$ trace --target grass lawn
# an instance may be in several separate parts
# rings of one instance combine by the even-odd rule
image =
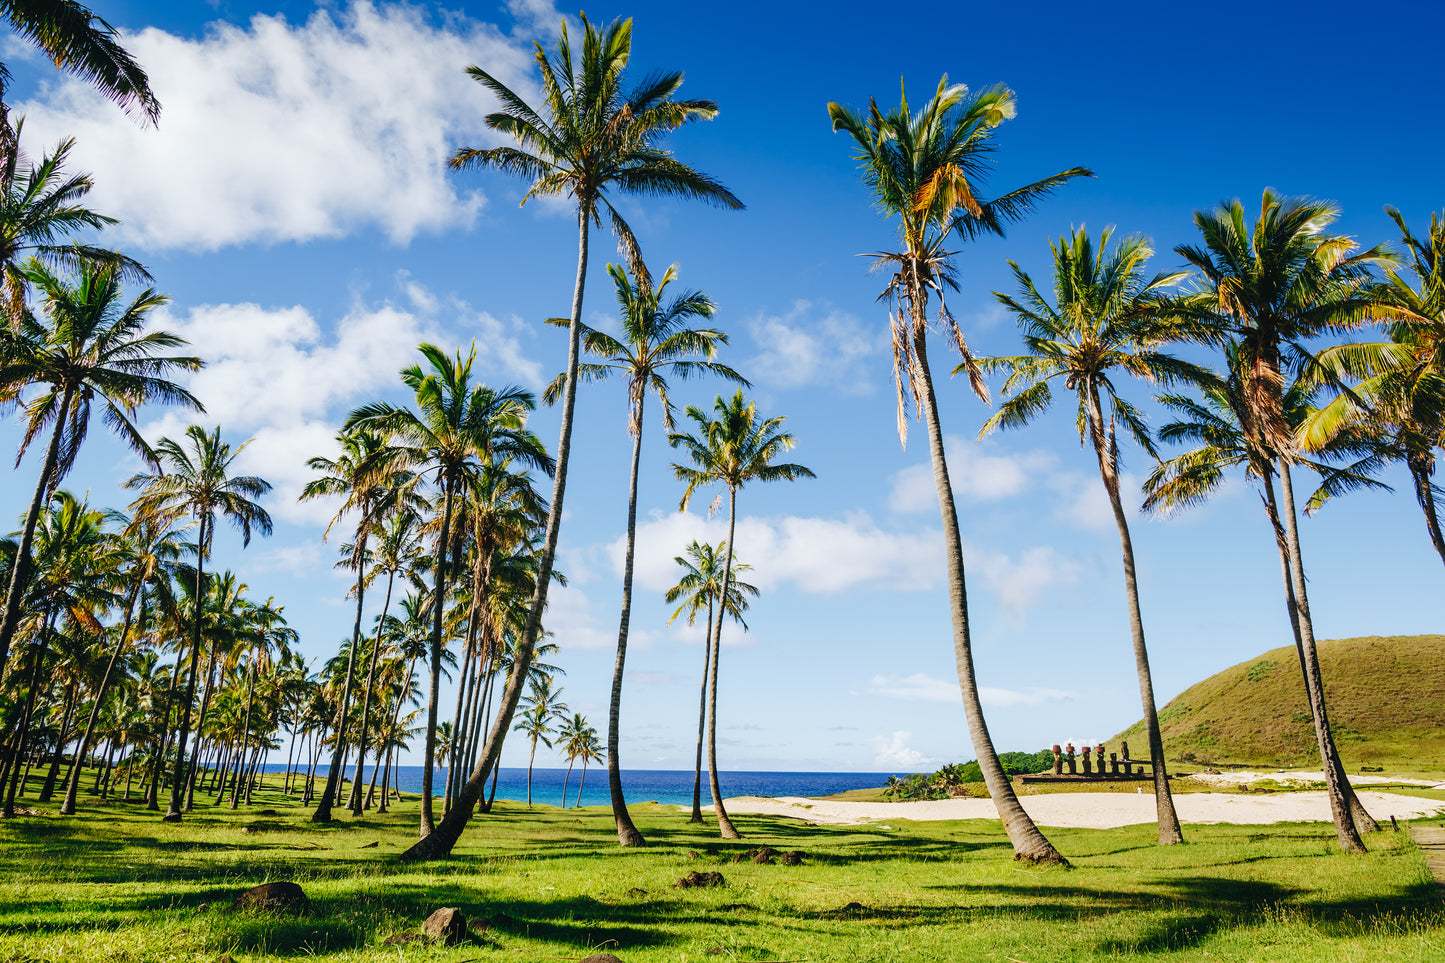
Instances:
[[[312,827],[307,812],[275,790],[262,790],[249,812],[212,807],[208,798],[180,825],[169,825],[134,805],[83,803],[79,817],[27,816],[0,823],[0,963],[89,960],[117,961],[318,958],[329,960],[470,961],[575,960],[597,951],[613,952],[627,963],[724,960],[855,961],[1009,960],[1036,963],[1145,956],[1194,961],[1445,961],[1445,903],[1413,844],[1388,831],[1370,837],[1367,857],[1341,856],[1325,823],[1263,827],[1188,826],[1186,846],[1157,848],[1152,825],[1112,830],[1051,830],[1049,835],[1076,868],[1033,869],[1015,862],[997,821],[889,822],[891,828],[810,826],[773,817],[735,817],[746,840],[724,844],[671,807],[637,805],[632,816],[653,845],[642,851],[617,848],[609,810],[500,804],[492,815],[476,817],[452,861],[417,866],[395,859],[415,835],[417,801],[408,798],[394,813]],[[485,937],[458,947],[382,944],[443,906],[459,906],[469,919],[491,919]],[[298,880],[315,905],[309,917],[232,913],[229,904],[241,891],[262,881]],[[732,863],[734,854],[762,845],[808,854],[802,866]],[[727,883],[718,889],[678,889],[672,884],[690,870],[721,871]]]

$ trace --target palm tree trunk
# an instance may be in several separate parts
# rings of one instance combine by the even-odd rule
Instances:
[[[363,697],[363,704],[358,739],[358,756],[353,781],[353,800],[352,813],[357,816],[363,815],[363,804],[360,788],[364,775],[363,767],[367,746],[369,713],[373,687],[375,683],[375,674],[381,646],[382,626],[386,617],[392,593],[395,571],[389,573],[383,608],[379,617]],[[372,785],[376,782],[374,776],[376,766],[374,764]]]
[[[924,324],[916,323],[913,345],[919,380],[924,388],[920,401],[923,407],[945,542],[955,658],[970,738],[987,788],[1018,858],[1037,863],[1057,863],[1067,865],[1067,861],[1046,838],[1023,809],[1000,763],[984,719],[972,658],[962,542],[948,471],[936,404],[936,398],[927,361]],[[923,303],[915,303],[914,310],[922,317]]]
[[[214,692],[219,655],[218,647],[213,640],[206,675],[206,683],[202,693],[195,730],[196,738],[192,756],[186,790],[185,811],[189,812],[192,808],[194,788],[198,778],[205,778],[207,771],[202,767],[197,765],[198,758],[203,758],[203,749],[207,740],[203,737],[204,727]]]
[[[611,802],[619,843],[626,848],[646,846],[646,840],[634,825],[628,812],[621,784],[619,754],[620,709],[630,617],[636,531],[636,510],[641,442],[642,438],[644,393],[637,398],[634,416],[635,431],[630,474],[626,548],[622,592],[622,607],[609,710],[608,741],[608,777]]]
[[[570,775],[575,764],[575,756],[569,756],[569,765],[564,778],[564,785],[562,795],[562,800],[561,807],[565,809],[566,805],[567,792],[570,781]]]
[[[1304,680],[1312,721],[1314,717],[1315,701],[1308,697],[1311,679],[1301,633],[1299,613],[1293,582],[1293,569],[1291,564],[1286,533],[1280,518],[1271,473],[1265,472],[1262,479],[1266,491],[1265,508],[1271,524],[1280,560],[1288,613],[1300,669]],[[1379,831],[1379,825],[1364,807],[1350,784],[1331,732],[1326,724],[1323,729],[1326,746],[1326,765],[1333,769],[1357,830],[1366,833]]]
[[[411,683],[413,679],[416,659],[412,659],[409,665],[407,675],[403,684],[397,695],[396,701],[393,711],[393,718],[389,731],[395,739],[399,723],[399,718],[402,707],[410,690]],[[379,812],[385,812],[387,808],[386,803],[386,794],[384,790]],[[395,756],[395,749],[393,744],[392,756]]]
[[[370,513],[367,507],[363,507],[356,537],[356,589],[357,603],[347,665],[335,742],[325,790],[321,795],[311,821],[315,823],[332,821],[333,801],[337,795],[344,761],[346,722],[353,677],[356,672],[356,657],[361,631],[365,585],[365,555],[370,523]]]
[[[42,803],[50,801],[57,781],[62,760],[64,746],[67,742],[76,700],[74,687],[67,687],[57,745],[46,780],[37,801]]]
[[[11,768],[11,780],[3,803],[3,816],[9,818],[14,816],[14,802],[18,790],[28,776],[27,745],[32,714],[39,686],[44,658],[48,649],[50,632],[55,616],[53,612],[46,617],[41,627],[40,638],[35,647],[35,662],[20,719]],[[22,775],[22,762],[26,762],[23,769],[26,775]]]
[[[207,517],[202,515],[199,522],[193,621],[191,663],[186,693],[178,712],[180,716],[177,734],[177,753],[170,800],[167,812],[163,818],[163,822],[180,822],[182,818],[181,804],[186,782],[186,746],[190,724],[190,713],[195,697],[201,647],[201,629],[203,618],[205,595],[203,566],[206,543]]]
[[[1310,699],[1333,819],[1341,847],[1347,852],[1366,852],[1342,789],[1341,773],[1330,762],[1332,743],[1330,736],[1325,697],[1305,585],[1289,463],[1281,456],[1279,462],[1285,531],[1288,547],[1301,642],[1304,650],[1307,691]]]
[[[39,515],[59,480],[53,477],[56,471],[61,436],[74,396],[74,389],[67,386],[55,418],[55,424],[35,490],[22,527],[21,538],[14,555],[5,601],[3,619],[0,623],[0,679],[4,678],[10,647],[20,619],[22,601],[30,579],[31,553],[33,538]]]
[[[420,838],[424,839],[431,835],[435,828],[432,793],[433,775],[436,751],[436,736],[442,652],[442,627],[446,596],[446,564],[452,513],[453,483],[448,478],[444,484],[444,508],[442,529],[438,536],[438,544],[433,595],[433,628],[430,646],[430,678],[424,762],[421,791]]]
[[[698,732],[696,750],[692,811],[689,823],[703,823],[700,802],[700,792],[707,703],[708,684],[712,652],[713,604],[710,598],[704,649],[704,671],[701,683]]]
[[[95,695],[95,701],[89,714],[85,730],[76,751],[75,761],[72,765],[67,781],[67,789],[60,811],[61,815],[73,815],[76,809],[80,762],[88,748],[99,714],[103,700],[106,695],[116,667],[125,649],[133,616],[134,606],[142,584],[138,579],[127,602],[119,640],[113,650],[100,684]]]
[[[527,805],[530,810],[532,807],[532,792],[531,794],[533,766],[537,740],[535,736],[531,739],[531,744],[527,774]]]
[[[582,773],[579,779],[579,789],[576,804],[574,808],[581,808],[581,802],[583,791],[585,784],[585,777],[588,765],[588,759],[584,755],[584,765]]]
[[[240,742],[237,753],[238,759],[238,765],[235,785],[233,789],[230,809],[236,810],[239,803],[240,788],[239,781],[244,777],[246,748],[250,732],[250,725],[253,703],[255,672],[255,660],[254,655],[249,666],[246,710],[244,716]]]
[[[1173,845],[1183,841],[1182,832],[1170,789],[1139,602],[1135,562],[1130,532],[1120,496],[1119,482],[1112,454],[1112,438],[1106,436],[1097,385],[1088,385],[1090,432],[1103,482],[1109,497],[1120,539],[1131,635],[1154,780],[1159,845]],[[1101,772],[1105,762],[1101,757],[1097,762]]]
[[[559,439],[556,456],[553,491],[532,601],[514,656],[514,667],[482,754],[459,795],[457,803],[437,828],[401,855],[403,862],[443,858],[449,855],[463,831],[482,792],[489,773],[497,763],[502,743],[522,693],[540,628],[553,568],[562,517],[573,423],[580,348],[581,316],[588,258],[588,234],[593,202],[585,197],[578,200],[579,252],[569,331],[569,352]]]
[[[1425,464],[1421,464],[1419,459],[1412,457],[1407,460],[1418,501],[1425,516],[1427,528],[1432,544],[1445,563],[1445,536],[1442,531],[1434,496],[1430,468]]]
[[[716,730],[718,675],[722,626],[725,620],[728,587],[730,583],[735,533],[736,513],[736,489],[729,487],[729,528],[723,575],[721,584],[722,600],[716,621],[711,649],[711,665],[708,706],[708,749],[709,785],[721,837],[725,839],[737,839],[741,837],[726,813],[719,781],[716,754]]]
[[[444,786],[445,811],[449,810],[454,797],[457,761],[465,740],[463,731],[466,727],[464,714],[467,708],[467,696],[470,686],[474,681],[475,652],[473,639],[467,638],[463,647],[463,660],[458,679],[456,707],[454,711],[452,727],[453,736],[447,748],[447,767],[448,777]]]

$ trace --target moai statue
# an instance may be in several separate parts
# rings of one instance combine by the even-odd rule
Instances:
[[[1082,768],[1085,775],[1092,774],[1091,759],[1091,748],[1086,745],[1081,749],[1082,757]]]
[[[1057,744],[1052,745],[1053,761],[1053,774],[1057,776],[1062,774],[1062,760],[1061,747]]]
[[[1104,744],[1100,744],[1095,747],[1095,752],[1096,770],[1099,775],[1105,775],[1105,757],[1106,753]]]
[[[1075,749],[1071,742],[1065,745],[1068,771],[1070,775],[1077,774],[1075,754]]]
[[[1109,752],[1110,768],[1110,774],[1117,776],[1119,773],[1118,753]]]
[[[1133,774],[1133,767],[1130,758],[1130,753],[1127,741],[1121,741],[1121,749],[1120,754],[1122,758],[1123,771],[1126,776]]]

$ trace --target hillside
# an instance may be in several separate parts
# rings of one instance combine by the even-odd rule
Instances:
[[[1330,720],[1341,756],[1351,770],[1365,764],[1425,770],[1445,769],[1445,635],[1329,639],[1318,644]],[[1227,669],[1187,689],[1159,711],[1167,760],[1290,767],[1318,765],[1318,754],[1296,650],[1292,646],[1276,649]],[[1109,741],[1130,738],[1136,755],[1143,755],[1142,720]]]

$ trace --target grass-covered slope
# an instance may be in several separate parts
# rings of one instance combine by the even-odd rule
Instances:
[[[1394,769],[1429,771],[1445,769],[1445,635],[1373,637],[1321,641],[1319,648],[1329,714],[1337,745],[1347,766],[1378,765]],[[1279,648],[1225,670],[1187,689],[1159,711],[1167,758],[1173,760],[1257,765],[1318,766],[1318,755],[1296,651],[1292,646]],[[1143,747],[1142,720],[1109,742],[1125,737]]]

